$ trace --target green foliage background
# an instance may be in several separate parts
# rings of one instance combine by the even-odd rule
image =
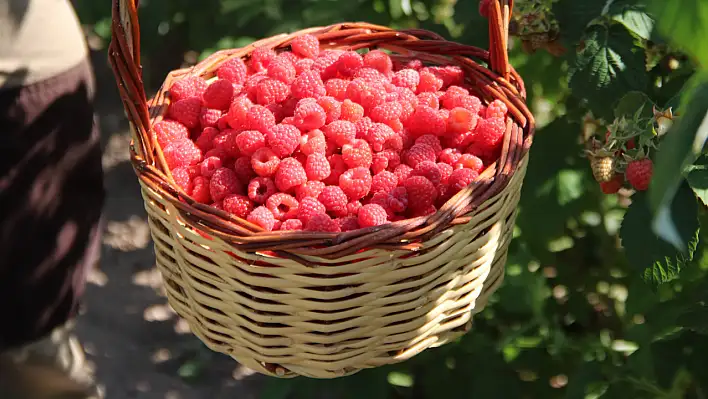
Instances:
[[[262,398],[312,398],[324,390],[339,398],[692,398],[708,397],[708,297],[706,231],[698,228],[707,221],[708,161],[704,146],[707,135],[708,87],[708,2],[701,0],[558,0],[552,3],[567,53],[557,58],[542,50],[528,56],[514,39],[510,59],[529,87],[528,101],[540,122],[520,203],[515,239],[510,246],[505,283],[476,320],[472,332],[458,341],[422,354],[400,365],[364,371],[354,376],[332,381],[272,379]],[[140,15],[147,84],[156,86],[167,71],[202,58],[217,49],[237,47],[259,38],[307,27],[354,19],[397,27],[419,27],[433,30],[453,40],[487,48],[487,21],[480,16],[476,0],[143,0]],[[659,146],[655,159],[655,178],[648,192],[633,194],[629,207],[616,196],[603,195],[582,152],[586,118],[590,112],[600,127],[599,134],[623,111],[617,101],[631,91],[642,92],[659,109],[670,105],[682,116]],[[81,22],[92,25],[98,35],[109,41],[110,1],[78,0]]]

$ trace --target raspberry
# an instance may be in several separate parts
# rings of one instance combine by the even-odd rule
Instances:
[[[424,144],[429,146],[434,149],[436,155],[441,153],[443,150],[440,141],[439,137],[432,135],[429,134],[418,137],[415,141],[414,144]]]
[[[321,51],[315,60],[315,62],[313,65],[313,70],[317,72],[323,76],[329,78],[334,76],[328,76],[336,73],[336,67],[334,66],[337,60],[344,52],[343,50],[328,49]]]
[[[447,125],[446,121],[435,109],[422,105],[418,105],[415,109],[414,113],[408,119],[405,124],[410,134],[414,136],[420,136],[426,134],[430,134],[438,136],[442,135],[445,133]]]
[[[341,76],[349,77],[353,76],[356,72],[364,66],[364,61],[361,55],[354,51],[346,51],[338,58],[335,64],[338,72]]]
[[[375,175],[381,172],[386,170],[388,167],[388,158],[384,155],[380,153],[375,153],[372,157],[372,162],[371,169],[373,174]]]
[[[271,61],[275,60],[277,58],[277,54],[272,49],[265,47],[257,47],[252,53],[249,62],[249,68],[255,72],[266,71]]]
[[[307,176],[304,167],[294,158],[286,158],[281,161],[277,171],[276,170],[275,179],[276,186],[280,192],[286,192],[291,189],[307,182]]]
[[[486,110],[485,114],[485,118],[504,118],[508,111],[506,104],[500,100],[495,100],[489,104]]]
[[[300,142],[300,132],[295,126],[284,124],[280,124],[272,127],[266,134],[267,142],[269,146],[277,156],[282,157],[290,156],[298,146]]]
[[[317,103],[322,107],[326,114],[326,123],[330,123],[340,119],[341,111],[341,103],[334,98],[329,96],[323,96],[318,99]]]
[[[235,173],[230,169],[223,167],[214,171],[210,181],[210,194],[213,201],[220,201],[228,195],[231,194],[243,194],[241,183]]]
[[[326,157],[322,154],[316,154],[318,153],[307,156],[305,168],[307,179],[311,181],[320,181],[326,179],[330,175],[331,171],[329,162]]]
[[[237,134],[235,138],[235,142],[238,147],[239,151],[243,154],[248,156],[252,156],[256,150],[265,146],[265,136],[261,132],[254,130],[248,130]]]
[[[450,164],[444,163],[441,162],[436,164],[441,176],[441,183],[443,184],[447,184],[448,180],[454,169]]]
[[[413,168],[409,166],[404,164],[400,164],[394,168],[394,172],[393,173],[397,176],[399,183],[401,183],[405,181],[411,174],[413,172]]]
[[[168,116],[172,119],[182,124],[189,129],[193,129],[199,125],[199,118],[201,113],[202,103],[201,99],[197,97],[188,97],[170,104],[168,112]]]
[[[350,143],[342,145],[342,158],[348,167],[348,168],[363,167],[369,168],[372,163],[372,156],[373,154],[367,142],[359,139],[355,139]]]
[[[357,215],[362,205],[360,201],[352,201],[347,204],[347,213],[350,215]]]
[[[315,36],[308,34],[296,37],[291,44],[292,52],[304,58],[315,58],[319,53],[319,40]]]
[[[405,65],[406,68],[414,69],[415,70],[419,70],[423,68],[423,64],[421,60],[417,59],[411,59],[413,60],[409,60]]]
[[[343,232],[356,230],[360,228],[358,222],[358,218],[355,216],[348,216],[348,217],[337,219],[337,221],[339,224],[341,231]]]
[[[351,142],[356,138],[357,131],[355,126],[352,122],[340,120],[331,123],[324,128],[324,132],[328,140],[334,142],[339,147]]]
[[[300,202],[297,214],[297,218],[304,224],[306,225],[312,216],[319,214],[326,214],[326,207],[315,198],[311,197],[304,197]]]
[[[447,133],[452,134],[460,134],[474,130],[477,124],[477,115],[464,108],[457,107],[450,110],[450,114],[447,120]]]
[[[364,167],[358,167],[345,171],[339,178],[339,185],[351,200],[359,200],[368,194],[371,188],[372,178],[369,170]]]
[[[276,220],[274,216],[269,209],[264,206],[259,206],[252,211],[247,217],[247,221],[259,226],[267,231],[271,231],[274,227]]]
[[[383,156],[388,160],[387,170],[392,170],[401,164],[400,156],[396,150],[386,149],[377,154]]]
[[[387,213],[385,209],[381,205],[375,204],[369,204],[362,206],[358,213],[357,218],[359,226],[363,228],[381,225],[388,222],[387,217]]]
[[[246,115],[246,130],[256,130],[264,134],[266,134],[275,124],[275,117],[271,111],[261,105],[253,105],[248,111]]]
[[[404,181],[403,186],[405,187],[409,203],[408,206],[413,211],[426,209],[427,208],[434,204],[438,194],[436,187],[429,180],[422,176],[410,176]]]
[[[161,148],[165,148],[170,142],[181,141],[189,138],[189,132],[187,128],[179,122],[167,119],[165,119],[153,125],[153,129],[155,133],[156,139]]]
[[[361,79],[353,79],[347,87],[346,97],[354,102],[359,104],[367,111],[384,102],[384,96],[385,92],[383,88]]]
[[[200,98],[208,86],[207,82],[203,78],[196,76],[189,76],[176,81],[172,85],[169,90],[170,97],[173,103],[187,98],[194,97]]]
[[[193,186],[191,195],[194,200],[200,203],[207,204],[212,202],[210,191],[210,182],[208,178],[202,176],[198,176],[193,179]]]
[[[246,81],[242,90],[251,101],[256,102],[257,96],[257,87],[260,82],[268,78],[267,74],[264,72],[259,72],[259,73],[249,76]]]
[[[460,85],[464,83],[465,75],[463,70],[459,66],[451,65],[445,66],[436,66],[428,67],[424,69],[432,73],[436,76],[441,79],[443,83],[443,88],[451,85]]]
[[[298,99],[309,98],[318,98],[327,94],[323,81],[319,74],[313,70],[305,71],[294,80],[291,86],[291,93],[293,97]]]
[[[320,213],[312,216],[308,221],[305,228],[306,231],[333,232],[341,232],[340,227],[336,220],[331,219],[327,214]]]
[[[234,88],[232,83],[226,80],[218,79],[210,84],[202,95],[204,105],[210,108],[221,110],[225,110],[229,108],[234,95]]]
[[[235,131],[231,129],[227,129],[222,132],[215,137],[212,142],[213,146],[213,149],[219,151],[221,157],[236,157],[240,155],[240,152],[238,147],[237,136],[240,134]]]
[[[314,59],[304,58],[306,59],[301,59],[297,61],[294,65],[296,73],[296,76],[298,76],[304,72],[307,71],[311,70],[312,67],[314,63]]]
[[[615,194],[621,189],[624,184],[624,176],[618,173],[609,181],[599,183],[602,191],[605,194]],[[174,170],[173,173],[174,176]]]
[[[276,188],[275,184],[271,178],[265,177],[257,177],[250,181],[247,188],[248,196],[250,199],[256,203],[263,204],[272,195],[276,193]]]
[[[382,74],[386,75],[392,72],[393,68],[391,59],[388,54],[382,51],[378,50],[372,50],[364,55],[364,65],[367,67],[373,68],[377,70]]]
[[[336,217],[342,217],[348,214],[347,208],[348,200],[347,196],[341,188],[337,186],[326,186],[318,196],[318,201],[325,206],[326,210]]]
[[[216,170],[222,168],[222,162],[221,158],[215,156],[211,156],[204,159],[199,165],[200,174],[204,177],[211,178]]]
[[[490,9],[491,4],[493,0],[480,0],[479,5],[479,14],[488,19],[491,12]]]
[[[381,192],[390,193],[393,189],[397,187],[398,183],[398,177],[394,173],[387,171],[382,171],[374,176],[372,180],[371,191],[372,193]]]
[[[419,72],[420,80],[417,89],[416,93],[429,92],[436,92],[440,90],[443,86],[443,80],[436,76],[436,75],[425,69],[424,69]]]
[[[202,160],[202,153],[193,142],[187,139],[185,139],[178,141],[173,141],[163,148],[163,156],[170,170],[182,166],[188,166],[195,165]]]
[[[208,127],[217,127],[218,123],[222,116],[222,110],[209,108],[205,107],[202,107],[199,120],[200,122],[200,126],[203,130]]]
[[[424,92],[417,95],[418,100],[418,104],[427,106],[433,109],[438,109],[440,105],[439,99],[435,93],[428,92]]]
[[[213,139],[222,133],[218,129],[209,127],[206,127],[199,135],[195,141],[197,147],[204,152],[206,152],[214,148]]]
[[[323,181],[328,185],[338,185],[340,176],[348,169],[342,158],[341,154],[331,154],[328,158],[330,165],[330,175]]]
[[[326,150],[326,141],[324,133],[320,129],[315,129],[301,136],[299,140],[300,151],[305,155],[320,154],[324,155]]]
[[[464,149],[470,145],[473,142],[474,134],[472,131],[465,131],[467,132],[457,134],[453,134],[445,138],[444,140],[446,147],[453,149]]]
[[[650,184],[653,172],[653,163],[651,159],[647,158],[643,158],[643,159],[632,161],[627,165],[625,173],[627,180],[636,191],[644,191],[648,189]]]
[[[362,80],[375,85],[382,83],[387,81],[387,78],[381,73],[377,70],[373,68],[366,67],[358,70],[354,75],[354,79]]]
[[[225,80],[235,84],[243,84],[246,80],[248,73],[246,65],[241,58],[235,57],[230,59],[225,62],[218,68],[217,73],[217,78]]]
[[[424,161],[419,163],[414,169],[410,176],[423,176],[436,186],[440,184],[442,179],[442,174],[436,163],[428,161]]]
[[[393,212],[402,213],[407,209],[409,201],[408,200],[408,194],[406,188],[402,186],[398,186],[392,191],[389,196],[388,204],[390,208]]]
[[[458,170],[453,171],[448,180],[448,184],[453,192],[453,194],[463,189],[473,182],[477,178],[479,174],[475,171],[471,169],[467,168],[457,169]]]
[[[420,79],[419,73],[415,70],[411,69],[402,69],[394,74],[391,81],[395,85],[399,87],[404,87],[409,89],[415,92],[419,83]]]
[[[402,112],[402,105],[397,102],[391,102],[387,103],[381,104],[371,110],[370,119],[375,122],[379,122],[387,124],[391,121],[397,121],[400,119]]]
[[[435,162],[436,160],[435,150],[431,147],[425,144],[416,144],[410,148],[406,154],[405,159],[406,163],[414,169],[420,162],[428,161]]]
[[[320,105],[315,102],[309,102],[309,101],[298,105],[295,110],[294,117],[295,126],[301,130],[306,131],[320,128],[325,125],[327,115],[324,109]]]
[[[369,131],[374,125],[373,121],[367,116],[358,120],[355,124],[356,134],[356,138],[362,139],[366,139]]]
[[[244,156],[238,158],[234,163],[234,171],[239,179],[239,180],[243,182],[250,181],[256,174],[252,167],[252,161],[251,157]]]
[[[303,223],[298,219],[289,219],[284,221],[281,225],[279,230],[284,231],[298,231],[303,229]]]
[[[281,123],[284,118],[285,112],[284,113],[284,108],[281,104],[277,104],[273,103],[275,104],[270,104],[265,107],[274,115],[276,124]]]
[[[277,220],[284,220],[296,217],[299,205],[296,199],[290,195],[282,193],[275,193],[266,200],[266,206]]]
[[[334,98],[340,101],[346,100],[346,93],[349,81],[343,79],[333,78],[335,79],[330,79],[325,83],[326,91],[326,95]]]
[[[229,160],[229,157],[227,153],[221,149],[215,148],[213,148],[213,149],[205,153],[202,159],[205,159],[211,157],[216,157],[222,160],[222,163]],[[201,174],[201,169],[197,166],[196,165],[192,167],[197,176]]]
[[[464,108],[470,110],[473,114],[477,114],[479,115],[483,108],[482,104],[480,99],[474,96],[468,95],[457,95],[459,96],[448,97],[443,96],[442,103],[444,109],[452,109],[458,107]]]
[[[341,104],[340,120],[346,120],[352,122],[356,122],[360,120],[364,117],[364,110],[362,106],[353,102],[349,99],[345,99]]]
[[[474,155],[470,154],[462,154],[460,157],[452,166],[456,169],[466,168],[471,169],[479,173],[482,171],[483,165],[483,161],[478,157]]]
[[[298,55],[290,51],[284,51],[279,53],[276,59],[277,60],[282,62],[283,61],[293,65],[298,61],[301,59]]]
[[[290,61],[283,58],[277,58],[270,63],[267,70],[267,75],[271,78],[280,82],[287,85],[291,84],[294,80],[296,76],[296,71],[294,65]],[[289,91],[289,85],[288,87],[288,93]]]
[[[276,171],[280,162],[280,160],[276,154],[270,149],[266,147],[262,147],[255,151],[251,158],[251,166],[257,175],[263,177],[271,177]]]
[[[306,197],[310,197],[317,198],[326,186],[325,183],[318,181],[309,181],[304,184],[296,188],[296,198],[300,201]]]
[[[395,139],[397,137],[396,133],[392,130],[390,126],[382,123],[373,123],[363,137],[370,145],[374,151],[382,151],[384,147],[391,139]]]
[[[487,150],[491,150],[501,144],[506,130],[506,124],[504,118],[493,117],[495,118],[483,119],[479,121],[475,129],[472,141],[472,145],[484,151]]]
[[[245,96],[240,96],[235,98],[229,108],[229,110],[226,115],[226,119],[230,127],[237,130],[242,130],[246,127],[248,110],[253,106],[252,102]]]
[[[227,196],[223,199],[222,204],[223,210],[240,218],[244,219],[254,210],[254,205],[252,201],[247,197],[242,195],[236,194],[232,194]]]
[[[256,99],[258,104],[263,105],[270,105],[282,102],[286,99],[290,93],[290,87],[286,84],[278,80],[270,78],[266,78],[259,82],[256,87]]]
[[[190,175],[189,168],[185,166],[181,167],[178,167],[171,171],[172,176],[178,186],[187,194],[191,194],[192,189],[193,185],[192,178]]]

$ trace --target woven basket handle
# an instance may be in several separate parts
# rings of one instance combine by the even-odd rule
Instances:
[[[510,72],[510,68],[508,54],[509,25],[511,18],[511,14],[513,7],[513,0],[494,0],[488,2],[489,26],[489,31],[490,45],[489,49],[490,57],[490,68],[506,80],[509,80]]]

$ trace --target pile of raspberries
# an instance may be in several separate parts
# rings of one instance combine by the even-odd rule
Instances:
[[[198,202],[210,205],[255,224],[266,230],[348,231],[433,213],[455,194],[473,182],[484,168],[498,158],[506,126],[507,106],[498,100],[486,105],[467,88],[463,70],[456,66],[426,66],[419,60],[393,60],[386,52],[374,50],[364,53],[321,48],[318,39],[311,35],[302,35],[293,40],[288,51],[278,53],[266,47],[256,48],[247,59],[233,58],[221,64],[213,80],[191,75],[176,81],[169,91],[171,103],[164,119],[154,124],[153,133],[174,179],[184,192]]]

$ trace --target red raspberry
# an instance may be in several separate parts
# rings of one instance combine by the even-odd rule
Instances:
[[[337,221],[332,219],[326,214],[316,214],[311,217],[306,225],[305,230],[307,231],[330,232],[341,232],[340,227]]]
[[[291,86],[291,92],[293,97],[298,99],[309,98],[318,98],[327,94],[324,84],[319,74],[313,70],[305,71],[294,80]]]
[[[461,86],[453,85],[449,87],[448,87],[443,96],[443,99],[449,97],[451,97],[463,95],[469,95],[469,91]]]
[[[421,162],[428,161],[435,162],[436,160],[435,150],[431,147],[425,144],[416,144],[410,148],[406,154],[405,160],[408,165],[414,168]]]
[[[340,119],[341,111],[341,103],[332,97],[328,96],[323,96],[318,99],[317,102],[323,109],[327,115],[326,119],[326,123],[330,123]]]
[[[348,168],[363,167],[369,168],[372,163],[372,153],[371,149],[366,141],[358,139],[355,139],[350,143],[342,145],[342,158],[347,166]]]
[[[203,130],[208,127],[217,127],[218,123],[222,116],[222,111],[218,109],[213,109],[205,107],[202,107],[200,114],[200,126]]]
[[[420,80],[416,91],[418,94],[422,92],[436,92],[440,90],[443,86],[443,80],[434,74],[429,71],[424,69],[419,72]]]
[[[426,134],[430,134],[439,136],[445,134],[447,122],[435,109],[423,105],[419,105],[405,124],[410,134],[414,136],[420,136]]]
[[[204,177],[211,178],[216,170],[222,168],[222,159],[215,156],[211,156],[204,159],[199,165],[200,174]]]
[[[206,127],[199,135],[195,141],[197,147],[204,152],[206,152],[214,148],[213,140],[221,133],[218,129],[210,127]]]
[[[500,100],[495,100],[489,104],[486,110],[485,115],[487,119],[496,117],[499,118],[504,118],[508,111],[506,104]]]
[[[441,183],[443,184],[447,184],[450,176],[454,170],[454,168],[450,165],[449,164],[440,162],[436,164],[437,167],[441,175]]]
[[[402,105],[397,102],[391,102],[387,103],[381,104],[371,110],[370,119],[375,122],[379,122],[387,124],[392,121],[397,121],[400,119],[402,112]]]
[[[362,80],[372,84],[373,85],[379,85],[382,83],[387,82],[388,79],[384,75],[374,68],[365,67],[358,70],[354,75],[354,79]]]
[[[265,230],[270,231],[274,228],[276,220],[274,216],[269,209],[264,206],[259,206],[252,211],[247,217],[247,221],[259,226]]]
[[[262,147],[255,151],[251,158],[251,166],[253,170],[258,176],[267,177],[271,176],[277,171],[280,160],[276,154],[270,149],[266,147]]]
[[[354,51],[347,51],[340,55],[335,64],[338,72],[341,76],[350,77],[354,76],[356,72],[364,66],[364,61],[361,55]]]
[[[483,161],[478,157],[474,155],[470,154],[462,154],[457,162],[455,162],[452,166],[456,169],[466,168],[471,169],[479,173],[483,170]]]
[[[319,52],[319,41],[314,35],[306,34],[301,36],[296,37],[291,44],[292,52],[304,58],[314,58],[318,56]]]
[[[207,204],[211,203],[212,199],[210,193],[210,183],[209,179],[202,176],[198,176],[193,179],[193,186],[191,195],[194,200],[200,203]]]
[[[299,205],[298,201],[290,195],[282,193],[276,193],[269,197],[266,202],[267,207],[277,220],[283,220],[295,218],[297,214]]]
[[[467,132],[457,134],[453,134],[445,138],[444,140],[446,147],[453,149],[466,149],[473,141],[474,136],[474,132],[470,131],[465,131]]]
[[[275,176],[276,187],[282,192],[286,192],[291,189],[307,182],[307,176],[304,167],[294,158],[286,158],[281,161]]]
[[[192,97],[201,98],[202,94],[206,89],[208,85],[206,81],[202,78],[197,76],[189,76],[175,81],[169,90],[169,94],[172,101],[173,102]]]
[[[298,61],[301,59],[298,55],[290,51],[283,51],[278,54],[277,60],[282,61],[288,62],[289,64],[293,65]]]
[[[235,141],[238,148],[241,153],[247,156],[252,156],[256,150],[265,146],[265,136],[258,131],[254,130],[249,130],[237,134]]]
[[[277,192],[275,184],[271,178],[265,177],[257,177],[250,181],[247,189],[249,198],[256,203],[262,204],[266,202],[269,197]]]
[[[258,82],[256,89],[256,95],[257,103],[263,105],[271,105],[285,101],[290,93],[290,88],[287,84],[275,79],[268,78]]]
[[[390,74],[393,69],[392,61],[388,54],[382,51],[378,50],[372,50],[364,55],[364,65],[367,67],[373,68],[377,70],[381,73],[385,75]]]
[[[388,204],[389,208],[394,212],[399,213],[403,213],[408,207],[408,194],[406,188],[401,186],[395,188],[389,195]]]
[[[323,108],[315,102],[309,102],[309,101],[298,105],[295,110],[294,117],[295,126],[301,130],[306,131],[316,129],[318,129],[324,125],[326,121],[327,115]]]
[[[442,104],[445,109],[452,109],[458,107],[464,108],[470,110],[474,114],[479,115],[483,108],[482,104],[479,98],[469,95],[456,95],[458,96],[446,97],[444,96],[442,100]]]
[[[440,141],[439,137],[432,135],[428,134],[419,137],[415,139],[415,144],[424,144],[429,146],[434,149],[436,155],[439,154],[443,151]]]
[[[300,200],[299,209],[298,207],[297,217],[302,223],[306,225],[312,216],[319,214],[326,214],[326,207],[315,198],[309,197],[305,197]]]
[[[415,92],[419,83],[420,79],[419,73],[415,70],[411,69],[402,69],[394,74],[392,78],[392,83],[399,87],[404,87],[409,89]]]
[[[237,138],[239,133],[231,129],[227,129],[215,137],[212,142],[214,149],[219,151],[224,157],[236,157],[240,155],[240,151],[238,147],[238,143]]]
[[[387,143],[390,143],[392,139],[396,139],[398,137],[391,127],[385,124],[381,123],[373,123],[363,137],[370,145],[374,151],[382,151]],[[402,143],[399,147],[399,150],[402,146]]]
[[[487,151],[495,149],[503,140],[506,129],[506,124],[504,118],[493,117],[495,118],[483,119],[479,121],[475,129],[471,145],[483,151]]]
[[[479,14],[488,19],[491,12],[490,10],[491,4],[494,0],[480,0],[479,5]]]
[[[294,65],[296,73],[296,77],[302,74],[303,72],[311,70],[315,60],[306,58],[305,59],[301,59],[297,61]]]
[[[354,79],[349,84],[347,88],[346,97],[354,102],[359,104],[367,111],[384,102],[385,91],[382,87],[360,79]]]
[[[474,170],[467,168],[464,168],[453,171],[448,180],[448,184],[451,190],[453,195],[466,187],[470,184],[475,181],[479,174]]]
[[[422,176],[410,176],[404,181],[403,186],[405,187],[409,204],[407,205],[412,211],[422,210],[427,208],[434,204],[438,194],[436,187],[429,180]]]
[[[394,173],[387,171],[382,171],[374,176],[372,180],[371,191],[372,193],[381,192],[390,193],[393,189],[397,187],[398,183],[398,177]]]
[[[452,134],[462,134],[469,131],[473,131],[477,124],[478,117],[469,110],[459,107],[457,107],[450,110],[450,114],[447,120],[447,133]]]
[[[319,73],[324,77],[330,78],[336,73],[336,69],[335,64],[337,60],[344,52],[343,50],[328,49],[321,51],[315,60],[315,62],[313,65],[313,70]]]
[[[341,188],[337,186],[326,186],[318,197],[318,201],[324,205],[327,211],[334,215],[336,217],[342,217],[348,214],[347,206],[348,202],[347,196]]]
[[[210,181],[210,194],[213,201],[220,201],[230,194],[243,194],[241,183],[235,173],[230,169],[223,167],[214,171]]]
[[[170,142],[181,141],[189,138],[189,132],[187,128],[179,122],[167,119],[165,119],[153,125],[153,128],[157,141],[161,148],[165,148]]]
[[[293,153],[300,143],[300,132],[295,126],[284,124],[280,124],[273,127],[266,133],[267,143],[276,155],[282,158],[289,156]]]
[[[242,195],[236,194],[232,194],[227,196],[223,199],[222,204],[223,210],[240,218],[244,219],[254,210],[254,205],[252,201],[247,197]]]
[[[281,225],[279,230],[284,231],[296,231],[303,230],[303,223],[298,219],[289,219],[284,221]]]
[[[423,176],[436,186],[440,184],[442,179],[442,174],[436,163],[428,161],[424,161],[417,164],[410,176]]]
[[[222,160],[222,165],[225,161],[230,161],[229,156],[226,152],[221,149],[217,148],[213,148],[213,149],[205,153],[202,159],[205,159],[209,157],[216,157]],[[201,169],[196,165],[192,167],[196,173],[196,175],[200,175],[201,173]]]
[[[330,175],[323,181],[328,185],[338,185],[340,176],[344,173],[347,169],[346,165],[340,154],[331,154],[328,158],[330,165]]]
[[[339,224],[341,231],[343,232],[356,230],[360,228],[358,222],[358,218],[355,216],[350,216],[342,218],[336,220]]]
[[[326,89],[326,94],[340,101],[346,100],[346,93],[349,81],[342,79],[336,79],[330,79],[325,83]]]
[[[424,69],[432,73],[436,76],[441,79],[443,83],[443,88],[451,85],[460,85],[464,83],[465,75],[463,70],[459,66],[451,65],[445,66],[436,66],[428,67]]]
[[[271,111],[260,105],[253,105],[248,111],[246,117],[246,130],[256,130],[264,134],[268,134],[266,133],[275,126],[275,117]]]
[[[230,106],[228,111],[226,115],[226,119],[230,127],[237,130],[244,130],[247,123],[247,117],[248,111],[254,104],[245,96],[237,96],[234,100]]]
[[[311,181],[313,180],[318,181],[324,180],[330,175],[331,171],[330,165],[327,159],[324,154],[316,153],[308,156],[307,157],[305,168],[307,179]]]
[[[360,120],[364,117],[364,110],[362,106],[353,102],[349,99],[345,99],[341,104],[341,108],[340,119],[349,121],[354,123]]]
[[[350,215],[357,215],[362,205],[360,201],[352,201],[347,204],[347,213]]]
[[[609,181],[599,183],[602,191],[605,194],[614,194],[618,192],[622,188],[624,184],[624,175],[618,173]],[[174,170],[173,173],[174,176]]]
[[[362,139],[366,139],[369,131],[374,125],[373,121],[367,116],[358,120],[355,124],[356,134],[356,138]]]
[[[393,173],[397,176],[399,183],[401,183],[405,181],[411,174],[413,172],[413,168],[409,166],[404,164],[400,164],[394,168],[394,172]]]
[[[202,105],[201,99],[197,97],[189,97],[169,104],[168,116],[172,119],[182,124],[189,129],[192,129],[199,126],[199,121]]]
[[[272,78],[284,84],[289,85],[294,81],[296,75],[296,71],[293,63],[286,59],[279,57],[271,62],[268,67],[267,71],[267,75]],[[289,86],[288,87],[288,93],[289,91]]]
[[[187,139],[172,142],[163,148],[163,155],[170,170],[172,170],[178,167],[195,165],[202,160],[202,153],[193,142]]]
[[[381,225],[388,222],[387,218],[387,214],[386,210],[382,206],[375,204],[367,204],[362,207],[359,211],[357,217],[359,226],[363,228]]]
[[[370,191],[372,182],[372,178],[369,170],[364,167],[358,167],[345,171],[339,178],[339,185],[351,200],[358,200],[367,195]]]
[[[218,79],[210,84],[203,94],[202,97],[205,106],[213,109],[224,110],[228,109],[234,96],[234,88],[232,83],[226,80]]]
[[[239,180],[243,182],[250,181],[256,174],[252,167],[252,162],[251,157],[244,156],[238,158],[234,163],[234,171],[239,179]]]
[[[242,93],[245,93],[248,98],[253,102],[256,102],[257,98],[257,87],[260,82],[268,78],[267,73],[265,72],[259,72],[259,73],[249,76],[246,81],[242,90]]]
[[[243,84],[246,80],[248,73],[246,65],[241,58],[235,57],[230,59],[225,62],[218,68],[217,72],[217,76],[219,79],[223,79],[235,84]]]
[[[388,167],[388,158],[384,155],[380,153],[375,153],[372,157],[372,162],[371,169],[373,174],[375,175],[381,172],[386,170]]]
[[[625,173],[627,180],[636,191],[646,191],[649,187],[653,173],[653,163],[651,159],[647,158],[643,158],[643,159],[632,161],[627,165]]]
[[[190,195],[192,190],[193,185],[192,178],[189,171],[189,167],[184,166],[182,167],[178,167],[171,171],[172,176],[177,186],[181,188],[186,194]]]
[[[326,141],[324,133],[320,129],[315,129],[301,136],[299,142],[300,147],[300,151],[305,155],[320,154],[324,155],[326,150]]]
[[[265,107],[274,114],[276,124],[281,123],[284,118],[285,113],[284,111],[284,107],[280,104],[270,104]]]
[[[296,188],[296,197],[300,202],[303,198],[308,197],[317,198],[326,186],[324,182],[316,181],[309,181],[304,184]]]
[[[249,66],[252,71],[257,72],[265,71],[273,60],[277,59],[277,54],[272,49],[265,47],[257,47],[251,54],[249,62]]]
[[[427,106],[433,109],[439,109],[440,104],[438,97],[435,93],[427,92],[423,92],[418,95],[418,104]]]
[[[352,122],[341,120],[330,123],[324,128],[324,132],[328,140],[334,142],[339,147],[351,142],[356,138],[357,131],[355,126]]]

